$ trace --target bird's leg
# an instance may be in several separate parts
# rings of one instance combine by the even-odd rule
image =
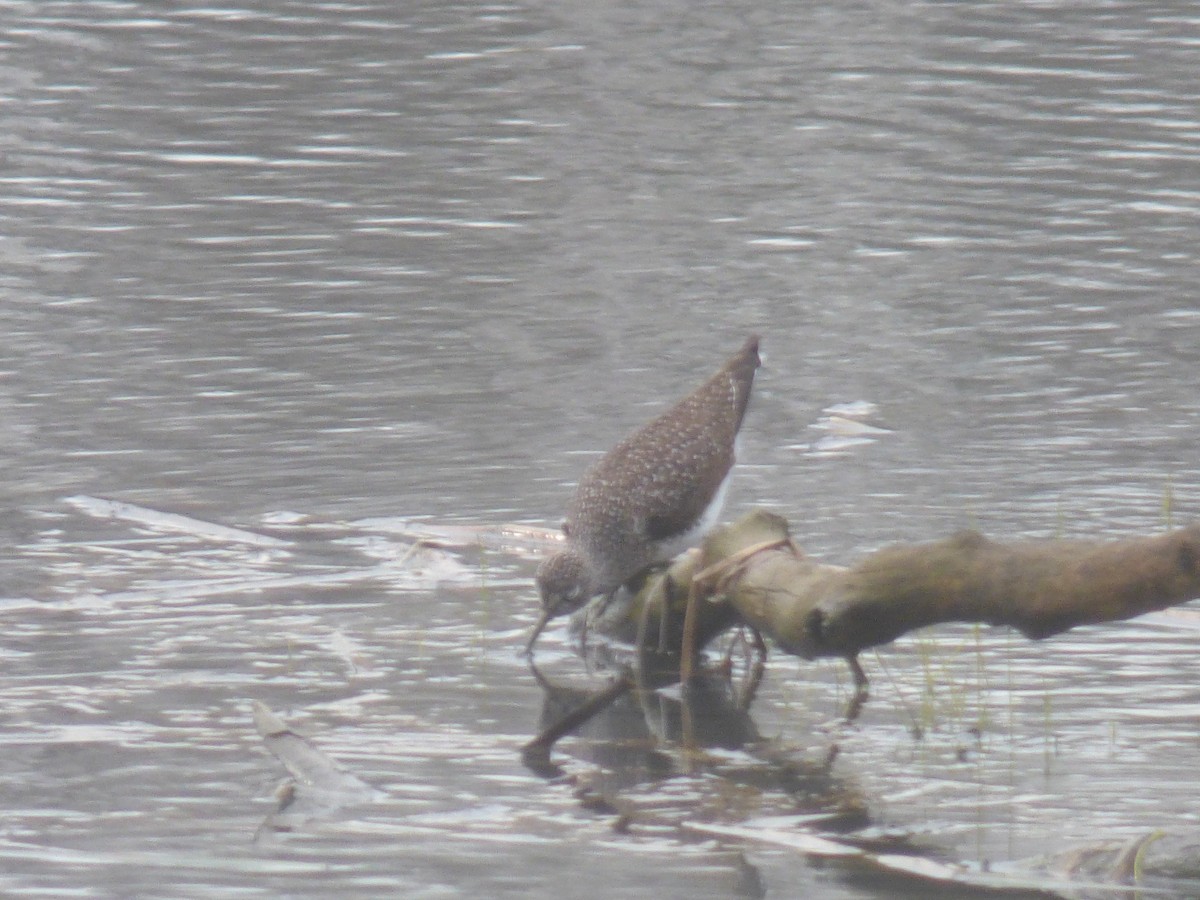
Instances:
[[[647,654],[648,650],[647,641],[649,628],[650,608],[649,603],[643,603],[639,615],[635,646],[638,654],[639,670],[639,676],[647,667]]]
[[[845,713],[845,722],[850,723],[855,721],[859,715],[865,702],[869,698],[868,680],[858,658],[857,653],[850,653],[845,657],[850,668],[855,687],[855,691],[848,704]]]
[[[765,663],[768,655],[768,647],[762,634],[757,628],[749,625],[753,648],[758,655],[760,661]]]
[[[855,688],[856,695],[860,693],[864,695],[868,693],[868,679],[858,659],[858,653],[851,653],[845,657],[850,668]]]
[[[694,580],[689,587],[687,600],[682,629],[680,667],[680,681],[686,690],[694,674],[696,649],[697,607],[700,601],[696,583]]]
[[[760,632],[752,626],[743,623],[739,625],[733,639],[728,643],[721,666],[726,672],[732,672],[733,666],[733,655],[735,648],[741,647],[743,659],[747,666],[751,665],[751,654],[756,655],[759,660],[765,660],[767,651],[765,642]]]
[[[593,617],[599,619],[605,613],[615,597],[616,594],[620,588],[618,587],[607,593],[600,595],[597,601],[592,604],[594,608]]]
[[[767,646],[760,632],[751,626],[745,626],[749,628],[751,638],[748,643],[747,656],[747,670],[743,679],[743,685],[738,697],[737,705],[739,709],[748,709],[754,698],[765,674],[765,665],[767,657]],[[753,661],[749,659],[751,651],[755,654]]]
[[[620,587],[601,595],[585,608],[580,633],[579,643],[581,651],[585,648],[590,621],[599,620],[613,600]]]
[[[668,572],[665,576],[663,595],[664,599],[660,612],[658,626],[658,649],[660,653],[666,653],[668,649],[668,636],[669,610],[675,599],[678,586]]]
[[[746,624],[741,624],[727,644],[720,668],[728,677],[732,674],[734,649],[741,648],[743,660],[749,665],[751,642],[747,635],[747,628]]]

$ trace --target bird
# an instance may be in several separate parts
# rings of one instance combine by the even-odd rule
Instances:
[[[736,441],[748,404],[755,374],[760,364],[758,335],[753,336],[697,389],[614,446],[584,474],[568,507],[562,528],[567,546],[541,563],[535,576],[543,609],[523,651],[529,655],[539,635],[551,620],[578,610],[597,594],[610,597],[623,585],[657,563],[665,562],[691,546],[718,522],[736,458]]]

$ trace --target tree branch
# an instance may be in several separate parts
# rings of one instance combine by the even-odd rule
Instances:
[[[707,538],[699,555],[671,568],[672,594],[702,604],[705,626],[697,634],[701,646],[731,622],[717,610],[732,609],[737,619],[768,635],[781,650],[804,657],[842,656],[852,660],[860,650],[889,642],[909,631],[942,622],[975,622],[1012,626],[1031,639],[1042,639],[1079,625],[1122,620],[1200,597],[1200,523],[1157,536],[1110,541],[1062,540],[1000,542],[972,530],[930,543],[896,545],[877,551],[849,569],[808,559],[790,539],[784,519],[758,510]],[[644,597],[657,620],[665,607],[676,648],[684,606],[661,595]]]

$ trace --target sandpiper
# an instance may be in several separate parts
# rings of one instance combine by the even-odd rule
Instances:
[[[717,523],[735,460],[735,444],[751,392],[755,372],[760,363],[757,336],[752,336],[721,368],[691,394],[616,445],[585,473],[570,504],[563,526],[567,547],[542,563],[536,575],[543,609],[525,648],[530,653],[539,634],[551,619],[577,611],[596,595],[612,596],[618,588],[651,566],[668,560],[686,549]]]

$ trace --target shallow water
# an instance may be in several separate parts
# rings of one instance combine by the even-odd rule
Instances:
[[[1196,621],[1171,612],[1031,644],[1005,630],[938,627],[865,657],[874,695],[853,727],[835,724],[847,694],[845,667],[777,656],[734,745],[697,767],[667,725],[628,707],[614,719],[638,754],[599,736],[566,740],[554,754],[571,777],[549,780],[522,766],[518,753],[551,702],[515,653],[533,616],[533,552],[517,544],[410,555],[407,534],[442,525],[555,524],[587,460],[689,387],[749,332],[762,332],[765,352],[728,515],[761,504],[785,513],[808,551],[841,563],[892,541],[932,539],[970,525],[999,538],[1149,534],[1197,517],[1199,306],[1195,297],[1200,115],[1194,88],[1200,20],[1189,3],[599,5],[268,2],[253,7],[9,2],[3,21],[4,172],[0,173],[0,445],[8,512],[0,597],[0,675],[6,685],[0,761],[0,893],[30,896],[596,895],[893,897],[911,889],[782,850],[685,834],[680,823],[813,814],[916,836],[940,859],[1002,864],[1163,829],[1185,845],[1197,830]],[[378,794],[270,828],[284,771],[253,727],[251,700],[263,702]],[[839,444],[825,409],[862,400],[877,431]],[[540,649],[552,678],[582,687],[584,671],[555,628]],[[635,808],[628,832],[576,795],[588,786]],[[1164,855],[1166,896],[1195,896],[1195,868]],[[150,512],[133,519],[80,498],[114,499]]]

